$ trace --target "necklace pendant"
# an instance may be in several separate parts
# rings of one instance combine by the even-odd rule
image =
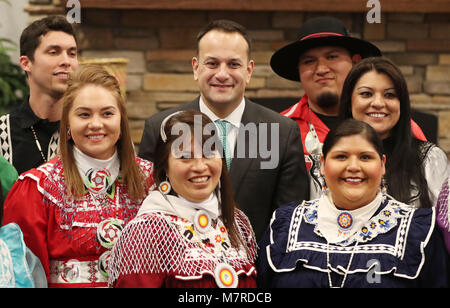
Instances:
[[[337,216],[337,221],[339,228],[343,230],[344,231],[349,231],[353,226],[354,219],[353,219],[352,215],[348,212],[343,212]]]
[[[123,229],[123,223],[121,220],[114,218],[108,218],[99,223],[97,227],[97,239],[103,248],[111,249],[114,245],[118,239]]]
[[[238,277],[236,272],[233,268],[233,267],[228,264],[224,263],[220,263],[216,266],[214,274],[215,280],[217,284],[220,288],[236,288],[238,285]]]
[[[210,231],[212,227],[212,224],[211,219],[207,212],[202,210],[198,210],[194,218],[194,222],[195,230],[202,234],[204,234]]]

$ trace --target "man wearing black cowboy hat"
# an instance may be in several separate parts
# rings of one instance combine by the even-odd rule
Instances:
[[[300,28],[298,40],[282,48],[274,53],[270,62],[272,69],[280,76],[289,80],[301,82],[305,93],[299,102],[281,113],[296,121],[300,128],[306,165],[312,178],[316,178],[316,185],[311,184],[311,199],[315,196],[320,189],[318,166],[320,160],[321,146],[330,129],[337,124],[338,105],[344,81],[352,67],[363,58],[371,56],[381,56],[380,50],[374,45],[367,41],[352,37],[349,31],[341,21],[332,17],[318,17],[306,21]]]

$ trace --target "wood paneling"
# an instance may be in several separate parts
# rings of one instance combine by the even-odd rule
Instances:
[[[81,0],[81,8],[133,9],[175,10],[199,10],[264,11],[300,11],[323,12],[368,12],[372,7],[367,7],[369,0],[273,0]],[[381,4],[381,12],[414,12],[429,13],[433,12],[440,13],[450,12],[450,0],[378,0]]]

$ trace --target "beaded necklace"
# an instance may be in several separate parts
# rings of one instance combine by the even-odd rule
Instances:
[[[33,126],[30,127],[34,137],[36,145],[39,151],[44,162],[45,164],[47,161],[44,154],[43,154],[41,146],[36,133]]]
[[[329,285],[330,288],[343,288],[349,271],[351,266],[358,242],[357,241],[354,247],[346,270],[342,281],[340,287],[336,286],[335,287],[332,285],[331,274],[331,267],[329,253],[329,243],[327,240],[327,270]]]

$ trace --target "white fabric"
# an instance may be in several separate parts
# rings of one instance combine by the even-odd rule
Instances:
[[[139,210],[137,216],[155,212],[160,212],[165,214],[174,215],[188,220],[192,222],[194,219],[197,210],[203,210],[207,212],[213,220],[218,218],[219,212],[218,200],[215,194],[213,192],[207,200],[198,203],[189,201],[184,198],[170,195],[164,195],[157,190],[152,190],[143,202]]]
[[[118,156],[117,149],[111,158],[104,160],[96,159],[89,156],[84,153],[75,146],[73,151],[76,164],[79,171],[80,175],[86,185],[88,181],[89,182],[86,176],[89,170],[108,170],[110,174],[110,186],[116,181],[120,171],[120,160]],[[105,187],[105,190],[109,187]]]
[[[98,271],[98,260],[86,261],[80,261],[76,259],[72,259],[66,261],[54,260],[50,260],[50,268],[49,283],[56,284],[66,284],[89,283],[98,282],[96,283],[106,282],[108,281],[106,277]]]
[[[235,147],[240,125],[245,108],[245,99],[243,98],[240,104],[236,108],[233,112],[223,119],[218,117],[208,108],[200,96],[199,105],[200,111],[209,117],[215,124],[220,132],[220,128],[217,125],[216,120],[225,120],[232,124],[229,128],[227,134],[227,139],[229,147],[230,152],[230,158],[233,158],[234,152]]]
[[[354,210],[338,210],[334,204],[330,193],[328,193],[323,195],[319,200],[318,211],[317,209],[318,220],[317,227],[319,230],[329,243],[339,243],[349,238],[361,228],[375,213],[379,207],[383,199],[381,192],[378,193],[373,201],[364,206]],[[342,231],[337,222],[338,216],[344,212],[350,213],[353,219],[352,228],[346,232]]]
[[[436,206],[437,201],[440,190],[442,186],[445,181],[450,175],[450,165],[446,155],[438,146],[433,146],[428,152],[424,160],[424,173],[428,186],[430,199],[433,206]],[[420,208],[420,203],[417,198],[412,204],[416,208]],[[417,191],[413,191],[412,195],[417,195]]]

